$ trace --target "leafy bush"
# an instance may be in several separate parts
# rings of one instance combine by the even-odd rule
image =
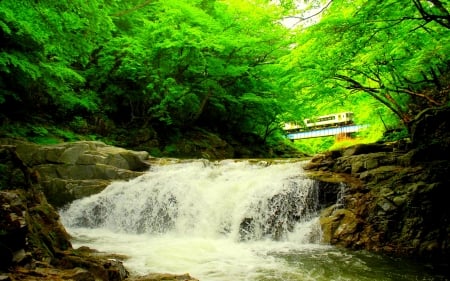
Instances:
[[[49,132],[45,127],[39,126],[33,126],[32,124],[31,129],[31,131],[33,135],[38,136],[45,136],[49,134]]]
[[[75,141],[80,140],[80,136],[71,131],[57,128],[52,129],[54,130],[55,135],[61,138],[65,141]]]
[[[301,152],[309,155],[313,155],[322,152],[329,150],[332,145],[333,145],[335,141],[335,137],[333,136],[329,136],[331,137],[316,138],[306,139],[297,140],[293,142],[294,147],[298,149]]]
[[[409,138],[409,134],[406,128],[396,128],[398,129],[394,129],[386,131],[381,139],[381,141],[391,142],[401,140],[408,138]]]
[[[75,116],[69,125],[72,129],[78,132],[86,132],[88,129],[88,123],[83,117],[79,116]]]

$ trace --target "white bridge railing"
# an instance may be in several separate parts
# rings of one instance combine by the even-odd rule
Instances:
[[[319,137],[336,135],[356,132],[362,129],[364,129],[368,127],[368,125],[348,125],[350,126],[345,126],[329,128],[319,129],[315,130],[307,131],[293,133],[289,133],[285,136],[289,139],[293,140]]]

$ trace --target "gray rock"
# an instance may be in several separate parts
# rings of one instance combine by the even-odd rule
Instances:
[[[148,158],[149,154],[144,151],[133,151],[108,145],[102,142],[94,141],[83,141],[41,146],[21,141],[5,139],[0,139],[0,144],[6,144],[15,146],[17,153],[27,166],[36,171],[39,176],[40,183],[50,203],[57,207],[62,206],[74,200],[97,193],[104,189],[110,182],[117,180],[128,180],[141,175],[149,168]]]

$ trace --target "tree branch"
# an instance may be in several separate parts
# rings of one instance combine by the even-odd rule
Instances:
[[[430,2],[442,13],[441,15],[433,14],[430,13],[425,9],[420,0],[413,0],[414,5],[421,15],[423,20],[427,23],[433,21],[449,29],[450,29],[450,14],[449,12],[444,6],[440,0],[431,0],[427,1]]]
[[[363,85],[359,82],[347,76],[339,74],[335,74],[335,79],[343,81],[349,83],[350,85],[344,87],[350,90],[357,91],[361,91],[367,93],[375,99],[384,105],[388,108],[395,114],[406,124],[412,119],[405,111],[401,109],[400,105],[388,94],[383,95],[379,88],[368,87]]]
[[[285,19],[291,18],[294,19],[298,19],[298,22],[294,24],[293,23],[293,27],[297,26],[300,22],[305,21],[309,19],[313,18],[324,12],[331,4],[333,1],[334,0],[329,0],[326,5],[322,7],[319,11],[313,14],[306,17],[294,16],[285,17]]]

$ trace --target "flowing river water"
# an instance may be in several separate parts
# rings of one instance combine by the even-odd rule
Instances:
[[[423,265],[364,252],[348,251],[320,243],[321,235],[318,219],[318,199],[317,184],[302,174],[302,161],[243,161],[228,160],[212,162],[204,160],[191,160],[159,164],[155,163],[146,174],[126,182],[114,182],[101,193],[75,201],[60,212],[63,223],[73,237],[73,247],[87,246],[101,251],[126,255],[125,265],[132,274],[141,275],[154,272],[180,274],[188,273],[202,281],[226,281],[353,280],[445,280]]]

